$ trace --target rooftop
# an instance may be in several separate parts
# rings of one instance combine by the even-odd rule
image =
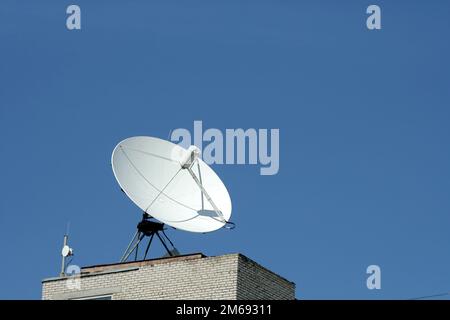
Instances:
[[[200,253],[172,256],[144,260],[136,261],[131,261],[116,263],[95,265],[91,266],[81,267],[81,274],[86,274],[117,270],[121,269],[137,267],[148,266],[169,263],[190,260],[196,259],[200,259],[206,257],[204,254]]]
[[[151,266],[171,263],[176,262],[187,261],[205,258],[210,258],[202,253],[191,253],[191,254],[163,257],[151,259],[134,261],[120,262],[107,264],[103,264],[81,267],[81,277],[88,277],[94,275],[129,271],[138,269],[144,266]],[[250,261],[259,267],[275,275],[288,282],[293,283],[285,278],[263,266],[242,254],[238,253],[237,255],[240,257],[246,261]],[[73,274],[64,276],[52,277],[43,279],[42,283],[53,281],[62,280],[70,277]],[[236,255],[236,254],[227,254],[230,255]]]

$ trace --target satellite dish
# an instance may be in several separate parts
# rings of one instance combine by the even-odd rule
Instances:
[[[115,148],[112,154],[112,166],[115,177],[124,193],[145,213],[165,224],[181,230],[203,233],[210,232],[231,224],[230,219],[232,207],[229,194],[225,186],[215,172],[199,158],[200,151],[194,145],[187,149],[168,141],[152,137],[139,136],[126,139],[120,142]]]
[[[71,248],[67,245],[65,245],[62,249],[61,254],[64,258],[65,257],[73,255],[73,252],[72,248]]]

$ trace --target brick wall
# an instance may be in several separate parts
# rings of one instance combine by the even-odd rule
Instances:
[[[242,255],[238,255],[237,291],[236,300],[291,300],[295,299],[295,284],[285,279],[265,268],[248,258]]]
[[[206,257],[200,254],[128,263],[82,268],[81,278],[54,278],[43,280],[42,299],[74,299],[93,296],[110,295],[115,299],[198,299],[202,300],[215,299],[295,299],[295,285],[264,268],[242,255],[238,254],[231,254],[213,257]]]

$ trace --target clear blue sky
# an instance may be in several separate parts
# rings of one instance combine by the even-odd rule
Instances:
[[[205,128],[280,128],[280,174],[260,177],[258,166],[213,166],[228,187],[233,201],[233,219],[238,226],[232,231],[223,230],[205,235],[170,230],[170,235],[182,253],[202,252],[210,256],[239,251],[297,284],[297,298],[388,298],[408,298],[450,291],[450,61],[450,3],[446,1],[141,1],[29,1],[3,0],[0,4],[0,298],[40,299],[41,279],[59,274],[61,241],[69,220],[71,241],[77,255],[73,262],[81,266],[118,261],[142,213],[121,193],[110,168],[110,154],[119,140],[139,134],[166,138],[172,128],[192,128],[194,120],[202,120]],[[368,31],[365,24],[367,5],[375,3],[382,7],[382,31]],[[65,8],[75,2],[82,10],[82,31],[67,31]],[[366,289],[366,268],[373,263],[382,268],[382,290]]]

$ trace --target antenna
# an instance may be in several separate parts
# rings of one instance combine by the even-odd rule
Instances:
[[[65,272],[66,265],[65,261],[66,257],[71,256],[73,256],[73,249],[68,246],[68,226],[66,230],[67,231],[65,235],[64,234],[63,247],[61,253],[62,259],[60,276],[63,277],[66,275]]]
[[[173,255],[177,252],[172,243],[165,233],[164,224],[185,231],[200,233],[212,232],[223,227],[232,229],[235,225],[230,221],[232,206],[229,194],[224,184],[214,171],[200,158],[200,151],[196,146],[191,146],[187,149],[168,141],[152,137],[139,136],[126,139],[120,142],[115,148],[112,154],[112,166],[114,175],[122,190],[144,213],[142,220],[137,227],[137,231],[122,257],[121,261],[126,261],[133,252],[137,261],[139,244],[145,236],[149,237],[149,242],[144,255],[145,260],[154,235],[160,240],[169,255]],[[172,245],[173,250],[169,250],[165,239]]]

